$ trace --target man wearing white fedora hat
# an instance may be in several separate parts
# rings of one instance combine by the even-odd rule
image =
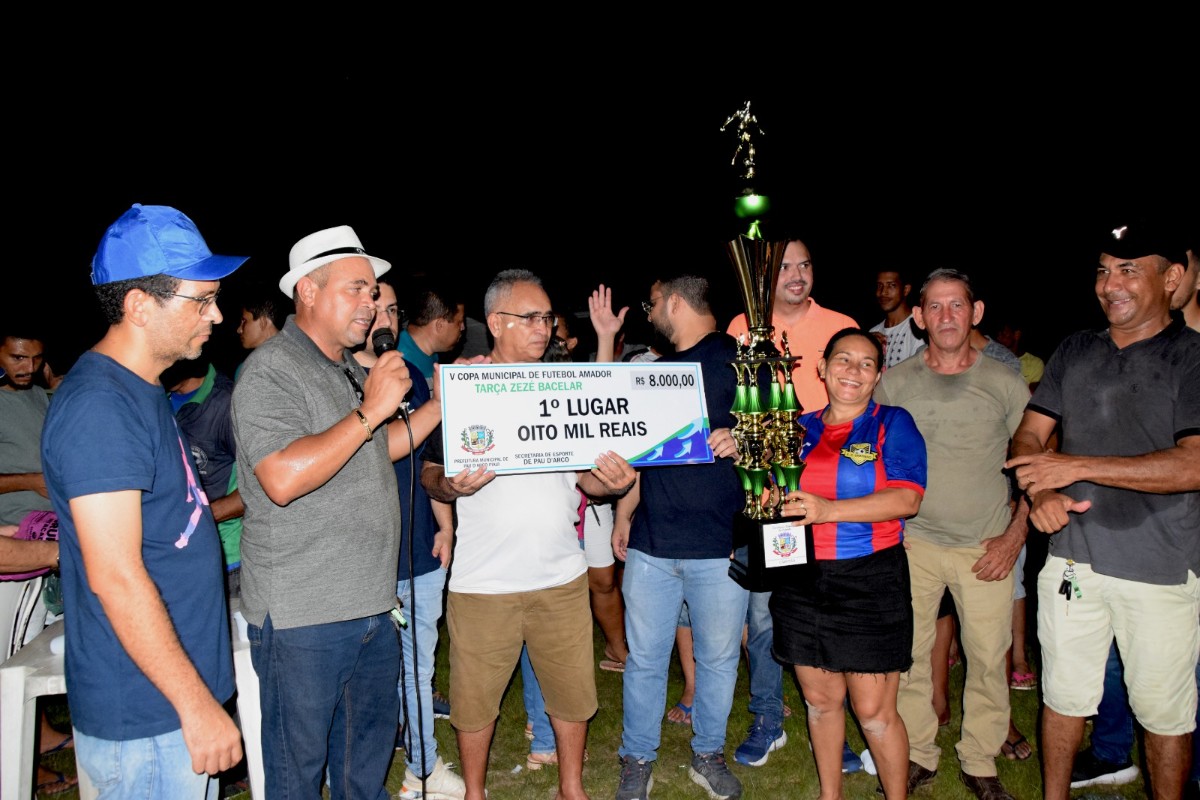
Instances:
[[[320,798],[327,764],[331,798],[384,799],[398,716],[399,643],[390,613],[396,604],[396,573],[401,521],[393,460],[408,454],[408,437],[392,419],[412,384],[400,353],[385,352],[366,375],[349,350],[364,343],[373,324],[379,277],[391,264],[367,254],[353,229],[343,225],[307,235],[294,245],[279,289],[294,299],[296,310],[279,333],[251,353],[236,386],[233,403],[239,482],[244,503],[242,604],[261,688],[264,772],[268,797]]]

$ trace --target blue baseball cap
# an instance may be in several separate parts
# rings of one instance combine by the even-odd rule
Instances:
[[[249,256],[220,256],[212,253],[192,220],[177,209],[165,206],[135,204],[105,231],[92,262],[91,278],[93,286],[162,274],[193,281],[214,281],[229,275],[247,260]]]

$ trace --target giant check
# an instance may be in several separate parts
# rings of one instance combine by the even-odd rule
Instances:
[[[500,474],[591,469],[598,454],[611,449],[637,467],[659,465],[713,462],[713,454],[707,442],[710,433],[700,364],[694,363],[580,363],[566,362],[499,365],[444,365],[440,366],[445,469],[448,474],[483,466]]]

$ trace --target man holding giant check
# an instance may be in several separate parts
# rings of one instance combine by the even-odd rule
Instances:
[[[636,439],[641,422],[648,435],[656,423],[627,390],[585,396],[574,385],[609,379],[582,376],[568,366],[540,363],[557,321],[538,277],[525,270],[505,270],[495,277],[484,296],[486,322],[495,342],[488,366],[443,368],[443,384],[454,383],[453,399],[445,403],[444,435],[427,440],[421,480],[432,498],[457,504],[458,524],[453,569],[449,583],[447,621],[450,637],[451,724],[456,728],[467,800],[483,800],[489,748],[502,695],[519,660],[523,644],[527,646],[556,736],[561,798],[584,798],[582,771],[587,723],[597,709],[586,563],[576,529],[581,489],[591,496],[625,495],[636,481],[628,460],[610,450],[594,454],[614,437]],[[567,424],[589,426],[572,428],[572,449],[566,448]],[[575,453],[581,448],[594,455],[585,458]],[[602,440],[600,422],[610,424]],[[589,413],[571,417],[569,409]]]
[[[696,660],[695,699],[693,705],[690,777],[712,797],[733,798],[742,796],[742,785],[725,764],[724,745],[741,651],[741,634],[746,619],[748,592],[729,577],[733,517],[744,505],[744,495],[731,463],[738,450],[731,434],[736,376],[730,364],[736,356],[736,342],[718,329],[709,302],[708,280],[696,275],[677,275],[653,282],[645,307],[651,324],[674,345],[675,353],[652,363],[656,367],[697,362],[701,365],[711,431],[708,441],[717,460],[698,466],[668,466],[642,469],[635,489],[617,503],[617,518],[633,516],[631,526],[614,526],[614,551],[626,562],[622,586],[626,607],[626,634],[629,652],[623,677],[623,727],[617,800],[645,800],[652,786],[652,769],[660,743],[670,657],[681,607],[686,601],[691,620]]]

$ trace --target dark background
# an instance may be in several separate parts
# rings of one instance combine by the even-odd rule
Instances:
[[[215,252],[253,256],[223,287],[224,324],[217,329],[209,353],[225,366],[237,361],[237,295],[248,280],[278,281],[295,240],[321,227],[352,224],[369,252],[391,261],[402,291],[409,275],[427,273],[455,281],[476,314],[486,284],[499,269],[526,266],[544,277],[557,310],[584,311],[588,292],[600,281],[616,287],[618,303],[636,308],[657,272],[687,269],[711,278],[721,326],[742,309],[724,244],[747,227],[733,215],[733,200],[746,184],[730,164],[737,143],[722,123],[749,100],[758,122],[756,189],[774,201],[763,227],[768,239],[794,230],[810,244],[816,267],[814,298],[871,326],[881,318],[872,296],[875,270],[898,265],[919,278],[938,266],[957,266],[979,280],[991,320],[1018,312],[1025,320],[1029,349],[1045,357],[1071,329],[1102,324],[1092,290],[1095,233],[1145,213],[1168,211],[1196,226],[1198,165],[1196,75],[1181,47],[1150,55],[1091,43],[1069,50],[1013,41],[987,50],[963,43],[952,50],[863,46],[823,58],[799,51],[779,68],[731,66],[727,55],[679,57],[647,50],[558,45],[551,51],[467,53],[465,69],[447,69],[448,54],[364,60],[338,51],[237,66],[207,64],[149,69],[136,59],[79,60],[55,78],[34,70],[9,72],[7,268],[2,299],[5,314],[34,313],[47,324],[51,357],[64,366],[103,335],[87,274],[102,231],[134,202],[174,205],[193,218]]]

